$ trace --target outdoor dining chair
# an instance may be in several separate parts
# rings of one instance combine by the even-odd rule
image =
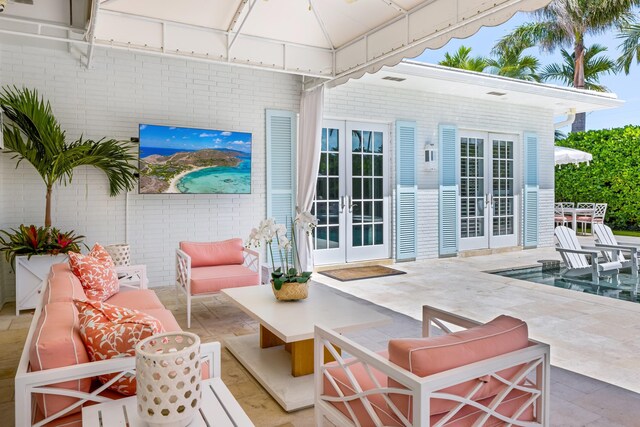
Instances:
[[[583,234],[586,234],[586,230],[587,224],[591,227],[591,233],[593,236],[593,224],[603,224],[607,208],[607,203],[578,203],[578,209],[593,209],[592,214],[584,214],[576,218],[577,222],[581,225]]]
[[[566,224],[572,220],[569,216],[565,215],[563,203],[555,203],[554,206],[554,218],[555,226],[559,226],[559,225],[563,226],[568,225]]]

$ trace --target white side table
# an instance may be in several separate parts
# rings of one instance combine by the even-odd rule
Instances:
[[[190,427],[206,427],[210,426],[223,427],[254,427],[254,425],[243,410],[220,378],[213,378],[202,382],[202,396],[200,412],[191,422]],[[114,427],[118,426],[143,427],[147,424],[138,418],[137,407],[137,399],[135,396],[82,408],[82,422],[84,427],[100,427],[105,426]]]

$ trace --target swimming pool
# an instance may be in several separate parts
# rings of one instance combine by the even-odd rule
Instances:
[[[542,262],[539,266],[535,266],[490,272],[492,274],[562,288],[582,292],[589,293],[622,300],[640,303],[640,298],[638,295],[638,287],[636,281],[630,273],[620,273],[618,279],[618,283],[616,283],[610,278],[603,278],[598,285],[592,283],[589,276],[576,278],[563,277],[563,273],[567,270],[559,262],[554,261]]]

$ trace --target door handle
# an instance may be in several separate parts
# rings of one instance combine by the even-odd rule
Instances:
[[[353,200],[351,196],[347,195],[348,196],[344,196],[348,199],[348,213],[352,213],[353,211]]]
[[[485,196],[485,205],[492,206],[493,204],[493,196],[491,193],[487,193]]]
[[[345,196],[340,196],[340,213],[342,213],[344,212],[345,204]]]

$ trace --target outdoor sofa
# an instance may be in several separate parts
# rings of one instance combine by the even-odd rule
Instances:
[[[15,419],[17,427],[48,425],[81,426],[81,406],[125,397],[96,381],[96,377],[111,373],[135,373],[135,357],[124,357],[94,362],[90,361],[79,332],[78,323],[78,313],[72,301],[86,299],[83,287],[66,262],[52,266],[46,286],[42,293],[42,299],[35,312],[20,360],[15,379]],[[115,267],[120,278],[120,291],[105,301],[106,303],[136,310],[150,315],[159,320],[166,332],[174,332],[181,329],[172,313],[163,306],[154,291],[146,288],[146,266]],[[220,377],[220,343],[213,342],[201,344],[202,370],[203,378]]]

